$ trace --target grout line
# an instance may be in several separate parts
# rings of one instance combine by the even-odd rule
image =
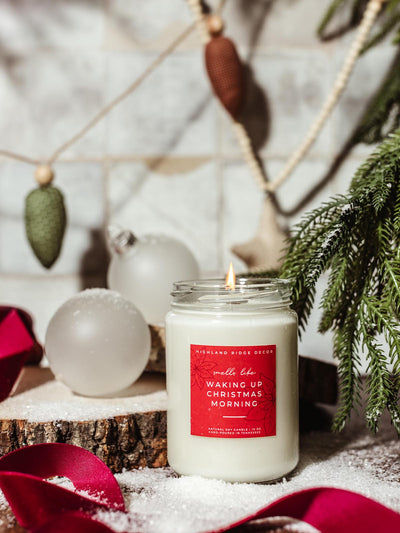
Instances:
[[[204,160],[205,163],[215,159],[215,154],[199,155],[176,155],[160,154],[138,155],[131,155],[133,154],[125,155],[121,154],[122,155],[112,156],[95,157],[97,156],[89,157],[80,157],[80,156],[68,158],[61,158],[56,161],[55,165],[61,163],[65,164],[82,163],[102,163],[107,162],[111,163],[124,162],[146,162],[163,158],[167,160],[174,160],[178,161],[183,160]],[[4,162],[12,162],[14,161],[6,157],[0,156],[0,163]],[[20,164],[26,164],[28,163],[20,162]]]
[[[0,272],[0,281],[3,279],[10,279],[28,281],[26,280],[39,281],[37,280],[44,281],[67,280],[77,280],[83,276],[78,273],[62,273],[58,274],[50,273],[44,271],[43,273],[24,273],[20,272],[16,273],[6,272]],[[88,279],[92,278],[96,278],[98,275],[95,273],[91,274],[84,274],[83,277]]]
[[[149,155],[138,156],[130,155],[95,157],[80,157],[68,159],[60,159],[55,164],[94,163],[100,164],[107,163],[141,162],[146,164],[154,160],[159,160],[161,157],[167,161],[190,161],[195,160],[205,164],[211,161],[219,160],[224,162],[229,161],[243,161],[242,156],[231,148],[233,153],[226,152],[224,153],[219,153],[207,155],[193,155],[171,156],[167,154]],[[318,153],[314,152],[308,155],[307,160],[326,160],[336,155],[336,150],[333,150],[328,153]],[[287,154],[261,151],[259,156],[263,159],[267,159],[286,160]],[[0,157],[0,163],[14,162],[5,157]],[[361,159],[369,154],[362,155],[348,156],[356,159]],[[22,162],[21,164],[27,164]]]
[[[108,20],[111,16],[111,0],[103,0],[101,9],[103,18],[102,30],[101,47],[101,51],[104,52],[107,50],[107,45],[106,41],[107,37],[107,28]]]
[[[216,139],[216,169],[217,191],[217,263],[219,271],[224,271],[224,245],[225,223],[225,200],[224,195],[225,191],[224,184],[224,176],[223,135],[224,130],[222,126],[222,121],[224,118],[221,111],[220,106],[215,105],[215,117]]]
[[[104,235],[107,235],[107,228],[110,223],[111,217],[111,210],[110,187],[110,165],[109,161],[103,161],[103,182],[102,180],[103,187],[103,222],[102,224]]]

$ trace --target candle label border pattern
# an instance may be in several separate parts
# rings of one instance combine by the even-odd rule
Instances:
[[[251,438],[276,436],[276,345],[246,346],[215,346],[190,344],[191,409],[191,435],[218,438]]]

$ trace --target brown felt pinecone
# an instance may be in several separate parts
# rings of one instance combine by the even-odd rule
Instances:
[[[205,57],[206,69],[212,86],[215,93],[228,113],[235,119],[238,119],[244,105],[245,89],[244,70],[235,45],[230,39],[222,36],[218,36],[212,38],[206,46],[205,51]]]

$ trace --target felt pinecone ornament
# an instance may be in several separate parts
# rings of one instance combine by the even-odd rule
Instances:
[[[237,52],[235,44],[229,39],[221,35],[223,28],[223,23],[218,16],[214,15],[209,18],[208,23],[208,27],[211,37],[205,48],[205,62],[206,68],[213,90],[223,106],[233,119],[238,119],[244,105],[245,89],[244,68]]]
[[[53,173],[50,167],[46,166],[39,166],[35,173],[35,177],[39,184],[39,187],[30,192],[26,198],[25,207],[25,219],[26,235],[34,253],[40,262],[45,268],[49,268],[54,264],[60,253],[64,234],[66,226],[66,213],[63,196],[59,189],[50,184],[53,178]]]

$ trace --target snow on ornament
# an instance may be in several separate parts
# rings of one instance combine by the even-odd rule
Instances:
[[[117,291],[130,300],[139,308],[147,322],[154,325],[163,325],[165,316],[169,309],[171,298],[170,294],[173,288],[173,283],[182,280],[199,279],[199,267],[195,258],[190,250],[181,242],[173,238],[161,235],[148,235],[138,239],[129,230],[125,230],[117,226],[110,226],[108,230],[112,256],[108,272],[108,285],[110,289]]]
[[[129,386],[141,375],[148,361],[151,345],[149,328],[140,312],[134,304],[117,293],[106,289],[89,289],[79,293],[64,303],[56,312],[50,322],[46,333],[45,350],[51,368],[57,379],[63,382],[75,392],[87,396],[101,396],[113,394]]]

